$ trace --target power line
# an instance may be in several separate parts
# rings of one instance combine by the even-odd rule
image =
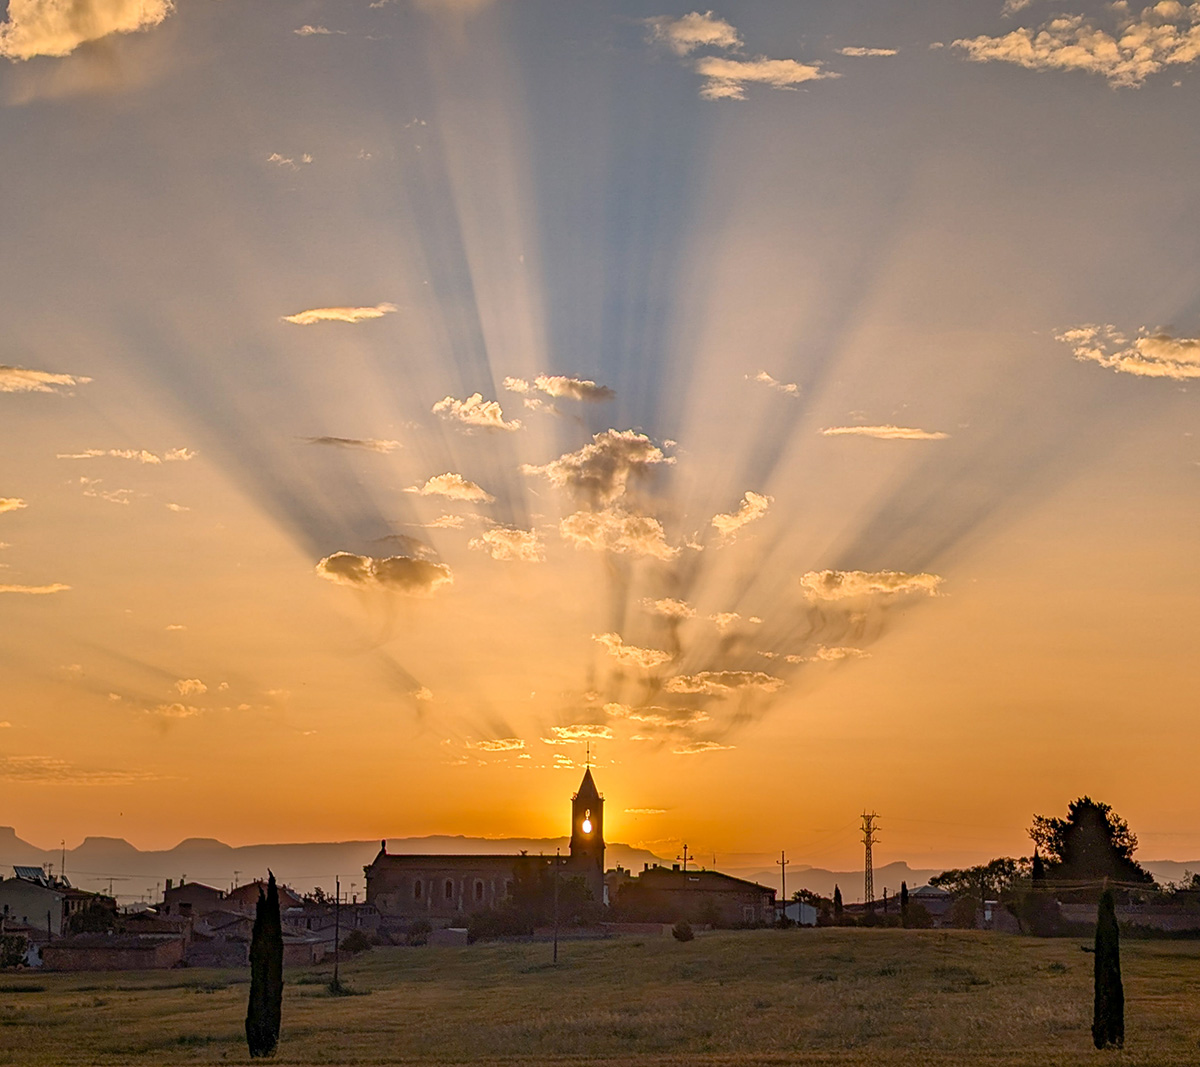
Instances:
[[[861,817],[863,835],[862,840],[865,847],[865,883],[864,887],[865,903],[871,910],[874,902],[872,847],[877,842],[876,829],[874,821],[878,816],[873,812],[864,812]]]

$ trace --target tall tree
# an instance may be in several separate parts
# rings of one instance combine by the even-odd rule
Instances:
[[[1038,886],[1045,881],[1046,874],[1045,869],[1045,865],[1037,847],[1035,846],[1034,854],[1032,860],[1031,879],[1034,885]]]
[[[843,901],[839,886],[835,884],[833,899],[833,911],[835,923],[840,924],[843,920],[844,911],[843,906]]]
[[[1122,1047],[1124,1038],[1124,1000],[1119,957],[1119,931],[1115,914],[1114,896],[1111,890],[1106,889],[1100,899],[1095,937],[1094,976],[1094,1012],[1092,1030],[1094,1045],[1099,1049],[1110,1046]]]
[[[1106,878],[1122,882],[1153,883],[1153,876],[1132,858],[1139,841],[1126,822],[1109,805],[1084,796],[1071,802],[1064,819],[1035,815],[1029,834],[1043,856],[1046,876],[1054,879],[1095,880]]]
[[[901,922],[903,927],[907,928],[909,923],[909,895],[906,881],[902,881],[900,892],[900,908]]]
[[[264,1057],[273,1054],[277,1046],[280,1032],[283,983],[283,943],[278,893],[274,875],[270,871],[266,895],[260,887],[258,897],[250,951],[251,982],[245,1029],[251,1057]]]

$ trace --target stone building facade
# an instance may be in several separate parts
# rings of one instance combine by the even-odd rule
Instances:
[[[499,908],[512,896],[519,865],[553,867],[554,857],[516,854],[484,854],[480,855],[388,854],[385,842],[381,842],[381,849],[371,864],[365,866],[367,903],[378,911],[381,926],[402,927],[423,919],[435,927],[462,925],[473,912]],[[572,818],[569,856],[563,857],[560,868],[563,878],[582,878],[596,901],[606,902],[604,874],[603,801],[588,767],[577,792],[572,798]]]

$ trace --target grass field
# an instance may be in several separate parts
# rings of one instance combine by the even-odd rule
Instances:
[[[1107,1063],[1168,1065],[1200,1064],[1200,942],[1124,942],[1127,1048],[1099,1053],[1090,1044],[1092,958],[1077,940],[1039,940],[970,932],[828,929],[712,933],[682,945],[667,937],[564,943],[555,969],[546,944],[483,944],[461,949],[377,948],[342,966],[343,980],[359,995],[332,997],[327,992],[328,970],[287,973],[281,1045],[274,1062],[288,1064],[507,1064],[722,1065],[787,1064],[867,1065],[971,1064],[1054,1065]],[[187,970],[134,973],[0,974],[0,1063],[37,1065],[247,1063],[242,1027],[249,980],[244,972]]]

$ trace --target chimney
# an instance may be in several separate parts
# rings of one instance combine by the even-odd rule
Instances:
[[[173,881],[170,877],[165,880],[165,891],[169,892],[173,887]]]

